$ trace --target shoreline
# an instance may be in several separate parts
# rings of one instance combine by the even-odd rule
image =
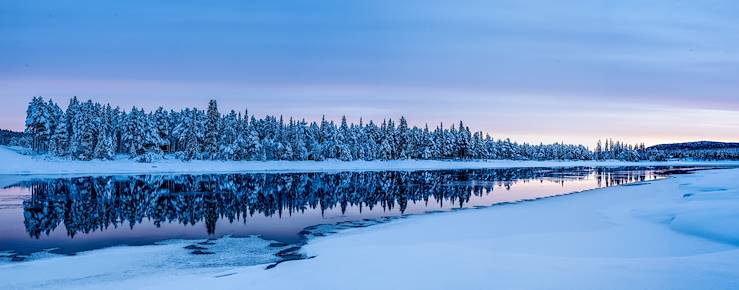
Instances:
[[[407,160],[375,161],[341,161],[337,160],[317,161],[230,161],[202,160],[184,161],[172,159],[165,159],[150,163],[141,163],[125,158],[108,161],[97,160],[85,161],[40,158],[20,154],[7,147],[0,147],[0,176],[36,176],[98,175],[163,174],[255,173],[301,173],[324,172],[393,171],[408,171],[470,169],[523,168],[547,167],[552,168],[577,167],[610,167],[645,166],[739,166],[739,161],[691,161],[631,162],[611,160],[607,161],[529,161],[507,160]]]

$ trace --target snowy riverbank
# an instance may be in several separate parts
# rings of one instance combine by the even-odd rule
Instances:
[[[19,174],[42,174],[46,175],[59,174],[126,174],[149,173],[218,173],[241,172],[304,172],[327,171],[410,170],[455,169],[534,167],[606,166],[646,166],[655,165],[717,166],[722,165],[739,166],[739,162],[725,161],[718,162],[704,161],[635,162],[613,161],[524,161],[502,160],[480,161],[446,161],[422,160],[366,161],[343,161],[333,160],[317,162],[313,161],[205,161],[199,160],[186,162],[172,159],[161,160],[151,163],[141,163],[122,157],[113,161],[103,161],[99,160],[85,161],[63,160],[23,155],[8,147],[0,146],[0,175]]]
[[[125,271],[137,263],[149,265],[146,252],[156,250],[157,246],[123,247],[90,252],[77,256],[51,258],[23,263],[0,265],[0,289],[52,288],[60,289],[240,289],[246,286],[251,289],[378,289],[553,289],[734,289],[739,280],[739,168],[698,172],[649,183],[614,187],[536,201],[472,210],[415,216],[367,228],[353,229],[331,236],[313,239],[302,250],[314,259],[283,263],[272,270],[264,270],[264,265],[200,270],[167,269],[146,273],[130,273]],[[91,267],[89,263],[105,261],[106,267]]]

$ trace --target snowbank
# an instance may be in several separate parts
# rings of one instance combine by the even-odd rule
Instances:
[[[185,274],[198,275],[216,275],[225,270],[238,266],[253,265],[276,262],[278,258],[274,255],[281,249],[267,246],[271,242],[257,237],[237,238],[225,237],[215,241],[198,241],[174,240],[161,242],[156,245],[136,246],[120,246],[79,253],[73,256],[54,255],[41,253],[42,257],[31,257],[28,263],[6,262],[0,265],[0,289],[57,289],[69,287],[89,287],[94,288],[100,283],[114,283],[121,280],[151,277],[158,279]],[[197,255],[191,254],[193,249],[208,253]]]
[[[282,263],[272,270],[264,270],[264,265],[223,269],[219,271],[159,271],[160,275],[127,275],[125,271],[116,272],[115,266],[105,271],[91,270],[88,263],[103,262],[117,266],[119,258],[130,265],[128,251],[93,251],[81,257],[63,257],[0,266],[0,289],[8,289],[47,286],[57,289],[301,289],[670,289],[735,289],[739,282],[739,245],[736,240],[739,193],[739,168],[700,172],[637,185],[614,187],[530,202],[503,205],[480,209],[415,216],[367,228],[349,230],[330,236],[311,240],[302,250],[313,259]],[[147,264],[147,259],[138,257],[140,264]]]
[[[141,163],[122,157],[113,161],[94,160],[90,161],[81,161],[54,159],[24,155],[18,153],[10,148],[0,146],[0,175],[19,174],[130,174],[145,173],[218,173],[241,172],[304,172],[327,171],[361,171],[384,170],[418,170],[496,168],[533,167],[607,166],[643,166],[656,165],[716,166],[720,165],[739,166],[739,162],[705,162],[683,161],[657,162],[590,161],[520,161],[504,160],[482,161],[446,161],[422,160],[366,161],[343,161],[333,160],[317,162],[313,161],[207,161],[199,160],[186,162],[178,160],[166,159],[151,163]]]

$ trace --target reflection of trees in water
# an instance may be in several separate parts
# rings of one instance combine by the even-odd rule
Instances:
[[[621,168],[616,170],[612,169],[599,167],[594,169],[594,175],[597,182],[597,187],[604,187],[615,186],[627,183],[637,182],[641,182],[646,180],[647,176],[647,172],[643,169],[633,168]]]
[[[562,183],[566,180],[583,179],[594,173],[600,185],[602,180],[608,185],[644,179],[645,170],[628,171],[624,174],[614,174],[612,169],[597,168],[552,169],[520,168],[516,169],[488,169],[447,171],[311,173],[265,174],[231,174],[209,175],[86,177],[29,181],[20,185],[32,188],[32,198],[23,203],[26,231],[33,237],[39,238],[41,233],[50,234],[60,223],[64,224],[68,235],[73,237],[78,232],[87,233],[128,224],[130,228],[146,219],[159,227],[164,221],[192,225],[204,221],[209,235],[215,232],[216,221],[220,218],[233,222],[257,214],[269,217],[317,209],[322,212],[339,207],[343,215],[349,207],[389,210],[405,211],[409,202],[428,202],[430,198],[442,203],[450,203],[462,206],[473,196],[481,196],[492,191],[496,185],[509,189],[515,182],[541,181],[548,180]]]

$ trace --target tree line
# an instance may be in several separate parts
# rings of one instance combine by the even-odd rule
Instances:
[[[9,130],[4,129],[0,129],[0,145],[18,145],[14,141],[24,137],[25,135],[24,133],[20,132],[16,132]]]
[[[397,121],[387,119],[378,124],[372,122],[348,123],[344,116],[339,123],[324,118],[320,121],[297,120],[268,115],[262,118],[232,110],[224,114],[220,113],[215,99],[210,101],[206,110],[187,108],[177,111],[160,108],[149,112],[135,106],[128,111],[91,101],[81,102],[75,97],[71,98],[65,111],[52,100],[45,101],[42,97],[33,97],[27,108],[26,132],[30,137],[30,146],[36,152],[78,160],[115,159],[117,154],[127,154],[138,161],[147,162],[169,155],[184,160],[202,159],[213,160],[318,160],[334,159],[345,160],[452,159],[570,160],[595,160],[614,159],[634,161],[641,160],[657,160],[667,158],[642,145],[629,145],[608,139],[602,147],[600,140],[594,151],[584,146],[560,143],[542,144],[517,143],[507,139],[496,139],[479,131],[473,131],[461,121],[448,127],[441,124],[432,129],[409,126],[404,116]]]

